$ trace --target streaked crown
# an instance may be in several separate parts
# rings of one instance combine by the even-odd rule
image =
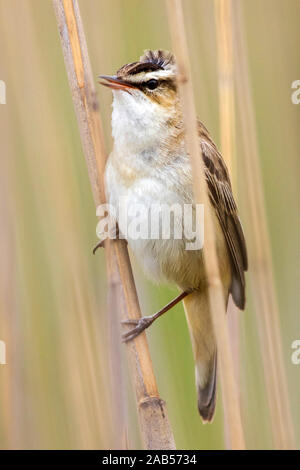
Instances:
[[[138,62],[126,64],[120,68],[117,72],[117,77],[130,76],[134,76],[142,74],[146,74],[148,72],[154,72],[159,71],[165,73],[158,73],[159,76],[170,76],[170,77],[175,75],[175,59],[172,53],[167,51],[157,50],[154,51],[150,50],[146,50]]]

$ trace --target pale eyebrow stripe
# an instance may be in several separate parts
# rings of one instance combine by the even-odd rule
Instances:
[[[155,79],[160,80],[166,79],[164,80],[170,79],[170,80],[175,78],[175,74],[174,71],[161,69],[156,71],[148,72],[149,73],[140,72],[140,73],[135,75],[135,74],[131,76],[129,73],[128,77],[128,81],[130,81],[133,83],[139,83],[147,81],[151,79]],[[123,78],[126,80],[126,77]]]

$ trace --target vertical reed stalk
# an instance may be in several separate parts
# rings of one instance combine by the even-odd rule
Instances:
[[[215,0],[215,10],[216,30],[218,54],[218,71],[219,93],[219,106],[220,122],[221,144],[222,155],[227,165],[230,174],[234,189],[236,188],[236,175],[235,152],[235,114],[234,91],[233,68],[233,49],[232,26],[232,0]]]
[[[247,183],[244,187],[247,218],[245,221],[252,236],[248,237],[250,274],[260,339],[266,385],[275,446],[279,449],[295,448],[293,428],[289,405],[289,398],[283,360],[280,332],[280,321],[274,283],[271,251],[267,226],[262,182],[260,170],[259,153],[255,125],[255,120],[247,60],[247,53],[243,33],[244,29],[242,12],[240,2],[236,2],[234,13],[235,55],[235,78],[237,94],[237,100],[243,145],[243,161]]]
[[[167,0],[167,5],[173,48],[177,58],[178,74],[178,82],[185,124],[186,140],[187,149],[190,155],[193,174],[195,199],[197,203],[203,203],[205,208],[205,245],[203,249],[206,273],[208,281],[210,308],[217,344],[223,397],[224,415],[228,426],[230,447],[234,449],[245,449],[244,438],[239,406],[238,392],[235,380],[233,363],[231,354],[228,330],[226,321],[224,296],[220,276],[215,244],[215,237],[211,211],[208,197],[197,127],[197,121],[191,77],[189,57],[185,31],[182,4],[181,0]]]
[[[233,62],[232,12],[232,0],[215,0],[214,10],[215,14],[216,32],[218,55],[218,74],[219,96],[219,117],[221,140],[221,152],[228,168],[233,188],[236,194],[237,188],[236,181],[237,177],[236,158],[235,131],[235,106],[234,91]],[[239,358],[240,354],[239,339],[239,319],[240,313],[230,297],[228,308],[228,323],[237,383],[239,384],[240,375]]]
[[[120,313],[124,308],[124,298],[121,280],[119,274],[115,252],[111,243],[107,243],[105,249],[111,251],[107,254],[109,261],[107,264],[107,276],[109,283],[107,297],[107,312],[109,322],[108,335],[109,340],[108,344],[110,360],[109,366],[110,366],[111,387],[112,395],[112,403],[114,403],[114,408],[112,413],[113,435],[113,440],[115,449],[124,449],[125,437],[127,434],[128,420],[126,404],[126,390],[124,372],[124,362],[122,358],[121,342],[115,340],[121,337]]]
[[[3,158],[1,162],[0,183],[0,212],[1,216],[0,237],[1,258],[0,275],[0,340],[5,342],[5,360],[9,367],[5,366],[0,363],[1,376],[0,381],[0,415],[6,429],[6,433],[5,437],[2,441],[1,447],[12,449],[18,444],[17,407],[15,402],[16,390],[16,385],[18,382],[18,367],[14,359],[16,351],[16,338],[18,331],[18,319],[15,310],[15,287],[14,278],[15,274],[14,270],[15,262],[15,233],[13,223],[9,216],[13,211],[11,206],[10,193],[11,182],[9,177],[9,184],[6,180],[11,173],[10,162]],[[9,119],[4,132],[10,132]],[[7,146],[3,141],[5,151]]]
[[[53,0],[68,77],[79,128],[84,153],[86,161],[93,194],[96,205],[104,201],[103,175],[105,164],[105,156],[100,115],[98,111],[99,106],[96,96],[86,42],[77,0]],[[160,399],[154,374],[145,332],[127,344],[131,366],[133,383],[135,387],[139,418],[142,438],[146,449],[175,449],[174,439],[167,415],[165,403]],[[126,307],[122,315],[124,319],[132,318],[136,319],[141,317],[140,308],[126,244],[124,240],[119,240],[114,243],[125,300]],[[110,260],[106,260],[109,267]],[[111,285],[115,282],[111,280]]]

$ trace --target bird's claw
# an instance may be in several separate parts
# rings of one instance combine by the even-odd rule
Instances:
[[[109,238],[109,239],[114,240],[119,238],[119,230],[118,225],[114,225],[111,229],[110,227],[109,233],[103,232],[99,233],[98,236],[100,240],[94,248],[93,250],[93,254],[95,254],[98,248],[104,248],[105,244],[105,240]]]
[[[104,240],[100,241],[99,241],[93,249],[93,254],[95,255],[96,252],[98,248],[104,248]]]
[[[131,324],[136,325],[135,327],[126,333],[125,332],[122,336],[122,342],[127,342],[134,339],[136,337],[147,328],[152,324],[153,320],[151,317],[143,317],[139,319],[130,319],[123,321],[122,320],[122,324]]]

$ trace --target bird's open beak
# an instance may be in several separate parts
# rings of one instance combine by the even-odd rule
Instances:
[[[128,91],[128,89],[133,89],[136,87],[135,86],[121,79],[116,76],[110,76],[102,75],[97,78],[99,78],[105,81],[103,81],[98,82],[101,84],[115,90],[121,90]]]

